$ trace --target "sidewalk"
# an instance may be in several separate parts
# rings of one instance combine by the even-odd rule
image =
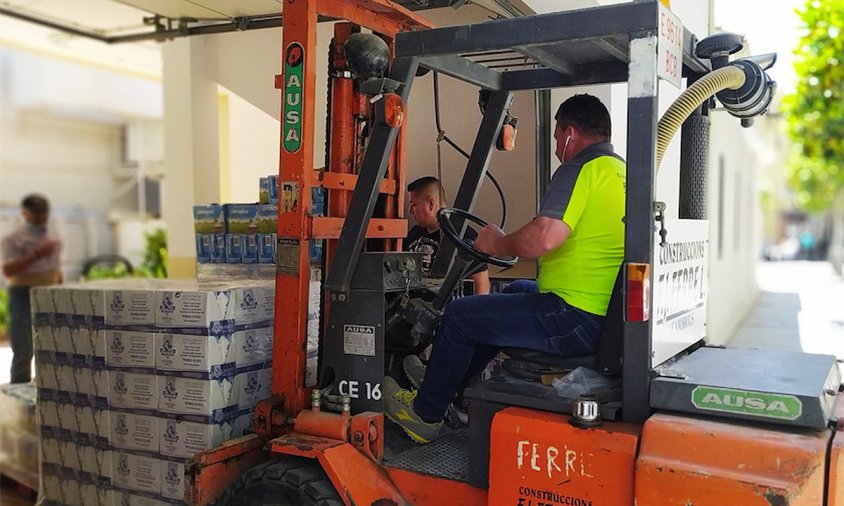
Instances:
[[[822,262],[795,261],[791,262],[761,262],[757,268],[757,279],[760,290],[759,298],[730,341],[728,346],[791,350],[834,355],[844,361],[844,282],[833,270],[830,264]]]

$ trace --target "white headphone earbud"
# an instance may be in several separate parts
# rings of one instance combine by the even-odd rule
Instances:
[[[562,155],[561,162],[565,163],[565,154],[571,138],[571,135],[568,135],[565,141]]]

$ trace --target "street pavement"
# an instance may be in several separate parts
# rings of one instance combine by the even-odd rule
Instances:
[[[827,262],[786,261],[782,262],[759,262],[757,269],[757,279],[760,291],[757,301],[735,333],[728,346],[789,350],[835,355],[840,361],[844,359],[844,282]]]

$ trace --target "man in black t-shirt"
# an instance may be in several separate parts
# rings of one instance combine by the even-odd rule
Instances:
[[[422,267],[423,275],[429,275],[441,243],[442,236],[436,216],[439,209],[445,206],[444,192],[438,179],[432,176],[427,176],[418,179],[409,184],[407,188],[409,195],[409,211],[415,222],[404,242],[404,251],[422,252]],[[490,283],[487,269],[485,264],[481,271],[471,276],[473,282],[475,295],[481,295],[488,294],[490,290]],[[466,237],[473,239],[478,235],[471,229],[467,227]]]

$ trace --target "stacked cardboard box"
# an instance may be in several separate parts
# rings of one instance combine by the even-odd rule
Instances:
[[[118,498],[126,504],[181,504],[186,492],[185,462],[197,453],[221,445],[225,440],[242,435],[248,429],[255,402],[269,396],[274,300],[274,282],[243,281],[158,281],[120,280],[70,287],[53,287],[34,290],[37,369],[45,499],[56,504],[110,504]],[[88,300],[95,309],[79,309],[80,302]]]
[[[94,504],[109,503],[112,477],[112,456],[109,442],[110,420],[108,387],[109,377],[106,367],[105,324],[103,290],[66,286],[33,289],[32,304],[36,361],[37,409],[41,441],[41,464],[42,492],[46,504]]]
[[[136,496],[157,500],[160,493],[159,447],[160,431],[158,420],[158,402],[160,391],[155,365],[155,290],[157,283],[141,284],[134,282],[126,282],[116,286],[111,286],[105,289],[107,350],[109,373],[109,393],[111,426],[110,441],[113,453],[112,464],[112,474],[114,490],[129,497]]]

